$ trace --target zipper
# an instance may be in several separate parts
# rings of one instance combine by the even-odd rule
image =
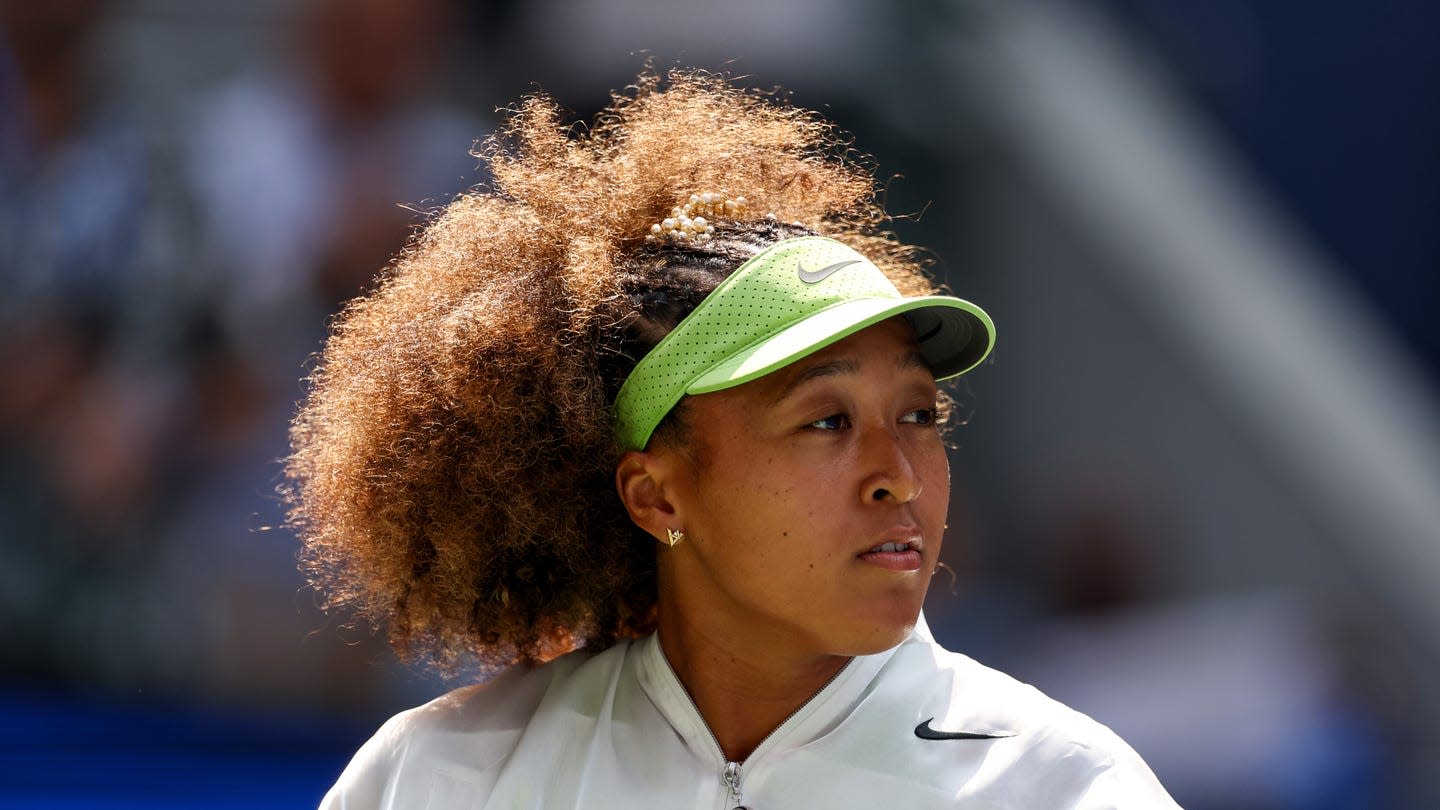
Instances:
[[[741,804],[743,796],[740,781],[740,762],[728,761],[723,772],[722,781],[729,792],[731,802],[734,806],[733,810],[749,810]]]
[[[729,798],[733,805],[732,810],[750,810],[742,805],[741,767],[753,757],[755,752],[759,751],[766,742],[813,701],[822,692],[844,673],[855,659],[851,658],[839,669],[818,689],[779,724],[763,737],[745,760],[741,762],[729,761],[717,737],[692,696],[679,678],[668,658],[661,649],[661,657],[686,696],[711,738],[716,750],[725,764],[721,774],[721,784],[728,792]]]

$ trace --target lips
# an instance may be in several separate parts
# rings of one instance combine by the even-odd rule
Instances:
[[[913,523],[907,522],[893,526],[888,530],[882,533],[873,541],[871,546],[856,552],[858,556],[875,553],[887,553],[922,552],[924,545],[923,536],[919,526]]]
[[[887,539],[856,555],[862,561],[883,568],[898,571],[911,571],[920,569],[923,544],[920,534],[913,530],[909,530],[892,539]]]

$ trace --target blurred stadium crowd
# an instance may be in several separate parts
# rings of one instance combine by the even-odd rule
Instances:
[[[1187,111],[1226,143],[1227,170],[1254,183],[1317,255],[1350,306],[1380,327],[1419,403],[1431,403],[1440,362],[1437,297],[1440,126],[1435,53],[1420,38],[1440,17],[1418,1],[1368,13],[1309,3],[1060,2],[925,2],[899,9],[869,1],[734,2],[674,15],[637,0],[460,3],[456,0],[331,0],[189,3],[172,0],[0,0],[0,731],[0,806],[64,794],[65,754],[36,755],[31,740],[71,751],[71,735],[104,737],[121,751],[134,734],[231,741],[215,750],[274,780],[273,806],[312,804],[347,753],[382,718],[447,686],[395,666],[377,640],[313,609],[274,490],[308,356],[319,348],[328,317],[384,267],[426,211],[485,178],[469,150],[498,120],[494,109],[539,84],[586,118],[645,63],[726,67],[823,109],[877,159],[892,211],[923,213],[897,225],[903,238],[933,247],[951,286],[995,311],[1001,332],[996,361],[961,391],[975,423],[959,437],[951,560],[959,581],[940,583],[926,610],[940,637],[1089,711],[1130,739],[1187,808],[1431,807],[1440,797],[1433,765],[1440,743],[1434,602],[1388,601],[1386,573],[1352,561],[1359,541],[1336,539],[1320,497],[1206,376],[1207,361],[1167,319],[1160,295],[1103,268],[1131,256],[1044,163],[1047,146],[1006,135],[1028,112],[990,99],[1044,96],[1045,66],[1061,64],[1045,32],[1093,49],[1119,38]],[[254,765],[272,733],[308,755]],[[184,731],[154,718],[213,711]],[[260,732],[238,717],[288,718]],[[1065,359],[1083,343],[1104,361]],[[1414,556],[1412,569],[1428,578],[1433,557]]]
[[[101,2],[7,3],[0,237],[5,277],[3,367],[4,513],[3,605],[7,672],[84,689],[140,689],[172,694],[354,701],[367,691],[336,686],[365,678],[315,670],[326,656],[295,668],[297,582],[276,576],[293,556],[293,538],[266,530],[281,520],[272,490],[305,360],[319,345],[328,315],[365,286],[404,241],[416,213],[397,204],[442,201],[476,179],[469,147],[486,129],[480,119],[416,89],[432,86],[444,3],[323,2],[293,20],[288,58],[247,68],[189,101],[183,125],[146,119],[155,109],[110,96],[93,57],[120,9]]]

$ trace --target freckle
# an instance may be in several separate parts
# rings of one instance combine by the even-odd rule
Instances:
[[[788,531],[782,531],[782,537],[788,537]]]

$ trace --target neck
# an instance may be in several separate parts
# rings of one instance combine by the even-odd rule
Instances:
[[[751,637],[745,640],[687,620],[684,611],[662,598],[658,630],[661,649],[719,744],[727,761],[743,762],[763,740],[835,677],[851,658],[844,656],[805,653],[781,640]]]

